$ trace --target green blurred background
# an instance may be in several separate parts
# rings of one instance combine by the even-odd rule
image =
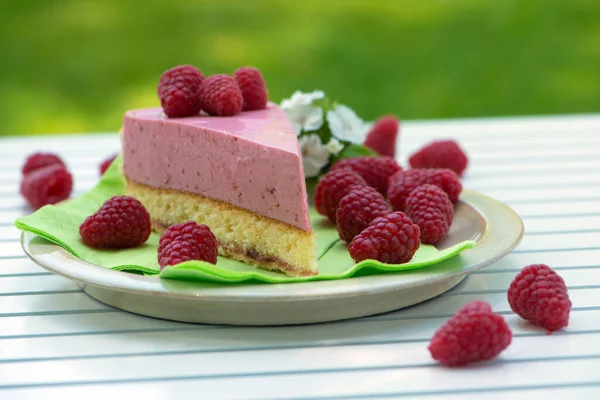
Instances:
[[[260,67],[267,81],[271,100],[278,102],[297,89],[308,91],[318,88],[355,109],[365,120],[393,112],[404,119],[600,112],[600,0],[396,0],[271,0],[213,1],[25,0],[0,2],[0,135],[105,131],[118,130],[125,109],[158,105],[155,86],[162,71],[179,63],[193,63],[206,74],[232,72],[241,64]]]

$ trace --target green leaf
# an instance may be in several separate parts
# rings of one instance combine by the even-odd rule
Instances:
[[[345,147],[334,159],[332,164],[342,159],[349,158],[364,156],[379,156],[377,153],[367,148],[362,145],[352,144],[354,143],[349,143],[345,145]]]
[[[334,224],[318,213],[314,207],[309,208],[311,224],[316,237],[318,253],[319,275],[306,277],[289,277],[281,273],[260,269],[219,255],[217,265],[199,261],[190,261],[160,270],[156,255],[160,234],[152,233],[145,245],[134,248],[117,250],[89,248],[81,240],[78,228],[84,219],[96,210],[110,197],[124,194],[125,182],[121,170],[122,160],[119,156],[111,165],[94,188],[77,198],[56,206],[48,205],[30,215],[19,218],[15,224],[19,229],[39,235],[38,241],[48,240],[64,248],[78,258],[105,268],[119,271],[158,276],[172,280],[165,284],[173,285],[175,280],[195,281],[198,286],[219,283],[236,283],[245,282],[249,284],[305,282],[309,281],[346,279],[358,276],[392,273],[400,273],[404,271],[433,266],[458,254],[462,251],[475,245],[475,241],[466,241],[440,251],[432,246],[422,244],[412,259],[404,264],[385,264],[372,260],[365,260],[359,263],[354,263],[347,250],[347,245],[339,239],[339,235]]]
[[[317,106],[323,108],[324,114],[324,116],[328,113],[326,112],[334,108],[335,108],[335,103],[326,95],[323,99],[315,100],[312,103],[313,106]]]

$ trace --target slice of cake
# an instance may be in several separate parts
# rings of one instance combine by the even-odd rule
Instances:
[[[171,225],[191,220],[208,225],[218,239],[220,254],[261,268],[281,271],[291,276],[307,276],[317,274],[317,253],[315,236],[310,224],[306,189],[300,149],[294,129],[283,111],[275,104],[269,103],[265,110],[245,111],[230,117],[221,117],[202,115],[183,118],[166,118],[161,107],[127,111],[124,117],[122,136],[123,170],[126,182],[126,193],[142,202],[151,215],[153,228],[161,234]]]

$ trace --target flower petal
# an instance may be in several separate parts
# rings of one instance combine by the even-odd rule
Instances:
[[[325,146],[325,147],[329,153],[335,156],[337,156],[339,153],[344,147],[342,143],[336,139],[332,137],[329,141]]]
[[[344,105],[338,105],[335,109],[328,112],[326,117],[330,127],[333,136],[340,140],[356,144],[362,144],[365,138],[367,131],[363,120],[357,116],[353,110]]]
[[[323,124],[323,117],[324,113],[322,107],[310,107],[310,110],[306,116],[304,120],[303,129],[306,131],[314,131],[320,129]]]
[[[320,137],[315,134],[300,136],[299,142],[301,150],[303,166],[305,177],[314,177],[318,175],[321,170],[329,161],[330,154],[326,148],[322,144]]]
[[[304,93],[299,91],[295,91],[289,99],[284,99],[281,103],[281,108],[285,110],[294,108],[300,106],[307,105],[311,105],[313,101],[321,99],[325,97],[325,93],[320,90],[316,90],[312,92]]]

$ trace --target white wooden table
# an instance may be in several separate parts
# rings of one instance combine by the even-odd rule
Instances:
[[[404,123],[401,142],[403,162],[406,155],[436,137],[456,137],[470,154],[471,163],[464,185],[509,203],[523,218],[527,234],[518,249],[498,263],[470,276],[452,291],[432,301],[405,310],[364,319],[312,326],[259,328],[198,326],[155,320],[112,309],[88,297],[73,283],[43,270],[25,258],[19,243],[19,233],[13,226],[14,219],[27,211],[18,193],[19,170],[25,156],[36,150],[55,151],[63,156],[76,177],[75,194],[82,193],[96,183],[99,162],[119,148],[117,135],[51,136],[0,139],[0,399],[102,398],[109,399],[305,399],[366,399],[403,398],[484,400],[499,399],[600,399],[600,115],[533,118],[516,118]],[[515,335],[512,345],[495,362],[461,369],[443,369],[432,361],[426,347],[434,331],[461,305],[476,299],[486,300],[506,317]],[[561,273],[569,286],[573,307],[569,329],[549,335],[523,323],[511,313],[506,300],[506,287],[521,267],[538,262],[548,263]]]

